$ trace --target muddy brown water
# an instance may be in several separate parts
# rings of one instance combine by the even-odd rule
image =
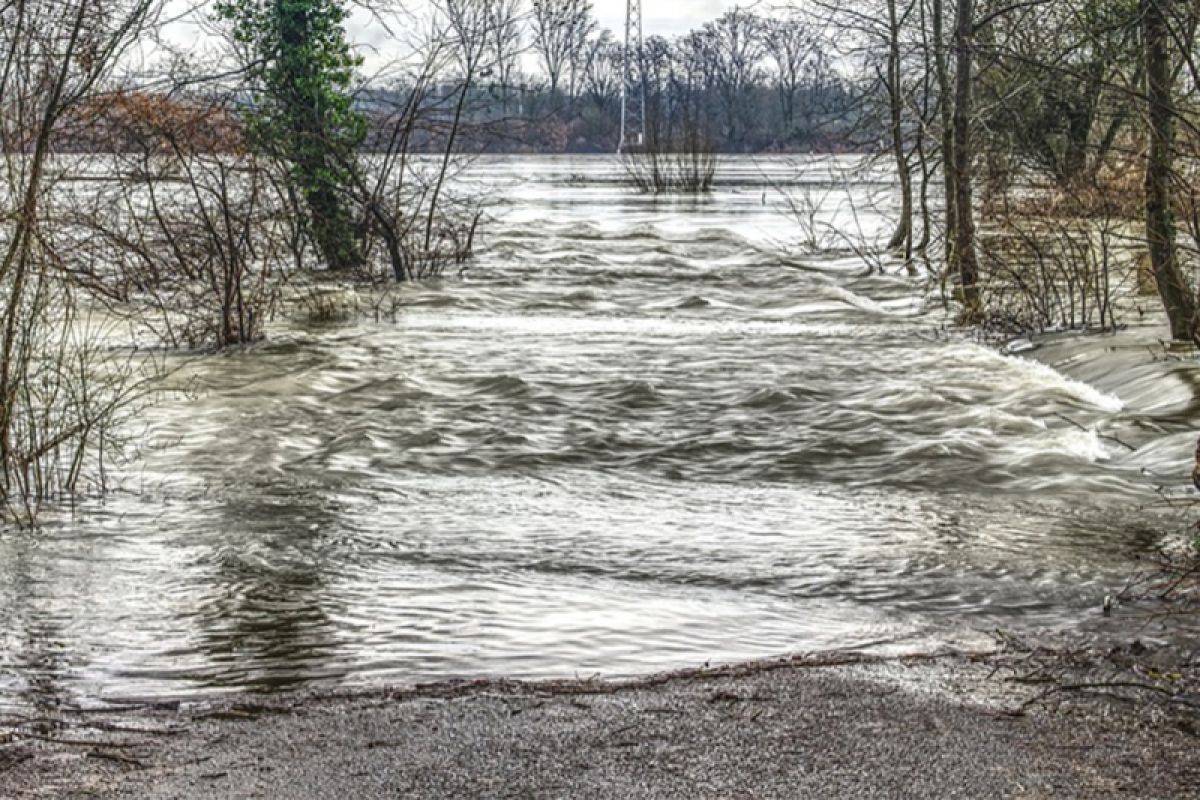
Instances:
[[[892,266],[882,275],[839,247],[876,237],[887,225],[867,201],[887,186],[863,179],[848,187],[819,160],[728,160],[712,197],[654,199],[629,192],[608,158],[517,158],[480,161],[470,175],[497,200],[476,261],[462,276],[401,290],[397,318],[314,325],[279,323],[261,345],[188,363],[194,394],[166,399],[144,414],[146,453],[122,470],[123,491],[34,532],[0,532],[0,699],[76,701],[316,684],[392,682],[479,675],[548,676],[624,674],[793,651],[845,647],[905,650],[979,641],[988,630],[1103,636],[1100,600],[1125,580],[1128,555],[1178,527],[1180,516],[1158,500],[1157,485],[1183,498],[1197,412],[1195,373],[1189,361],[1155,362],[1146,349],[1161,332],[1154,319],[1116,337],[1058,336],[1018,356],[943,330],[946,315],[922,283]],[[822,252],[807,254],[773,184],[818,207]]]

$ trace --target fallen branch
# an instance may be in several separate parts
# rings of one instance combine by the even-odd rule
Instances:
[[[74,739],[64,738],[28,733],[15,734],[21,738],[32,739],[58,745],[93,747],[132,748],[139,745],[135,742],[119,742],[103,740]]]
[[[33,757],[32,753],[22,752],[13,757],[5,763],[0,764],[0,774],[11,770]]]
[[[124,764],[145,768],[146,764],[139,759],[117,753],[112,753],[101,750],[91,750],[86,753],[87,757],[109,760]]]
[[[1162,696],[1170,702],[1181,704],[1200,709],[1200,703],[1180,696],[1175,692],[1153,684],[1134,681],[1118,681],[1105,681],[1058,684],[1051,686],[1044,691],[1022,703],[1020,707],[1007,713],[1012,716],[1019,716],[1024,714],[1028,708],[1058,693],[1075,691],[1086,692],[1099,690],[1132,689],[1151,692]]]

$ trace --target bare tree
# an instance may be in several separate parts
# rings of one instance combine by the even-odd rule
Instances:
[[[953,100],[944,26],[946,15],[944,0],[931,0],[929,18],[930,28],[928,41],[933,50],[933,60],[938,96],[939,121],[941,128],[941,157],[943,181],[944,223],[944,258],[946,265],[945,274],[953,260],[954,234],[957,225],[956,208],[956,189],[954,183],[954,170],[950,167],[954,163]]]
[[[959,277],[962,306],[962,322],[975,323],[981,321],[984,311],[979,291],[978,255],[976,250],[973,184],[973,165],[974,153],[971,134],[973,90],[973,50],[976,28],[974,0],[957,0],[954,32],[955,79],[953,125],[953,161],[951,166],[955,191],[955,227],[951,266]]]
[[[115,96],[106,117],[117,116],[123,149],[111,157],[112,179],[97,183],[94,191],[68,195],[61,214],[78,233],[71,243],[77,258],[70,277],[113,315],[153,334],[158,341],[170,347],[220,348],[252,342],[261,336],[281,290],[278,275],[294,242],[294,215],[286,184],[268,161],[247,147],[230,98],[199,98],[189,101],[132,89]]]
[[[493,63],[490,59],[500,51],[494,46],[493,25],[497,19],[496,7],[500,0],[441,0],[441,9],[445,25],[436,33],[440,38],[449,43],[459,64],[464,85],[473,83],[485,68],[490,68]]]
[[[489,0],[486,7],[488,43],[487,58],[492,65],[493,74],[500,93],[502,110],[506,115],[509,111],[510,91],[514,75],[517,69],[522,47],[522,38],[520,0]]]
[[[608,109],[610,105],[619,96],[623,55],[621,47],[614,41],[611,31],[605,30],[589,38],[585,50],[586,57],[584,63],[582,81],[583,89],[596,107],[602,112]]]
[[[593,26],[591,0],[533,0],[532,5],[533,46],[538,55],[549,81],[551,97],[557,100],[564,76],[570,81],[576,66],[582,63],[581,57],[585,50],[586,43]]]
[[[914,7],[911,3],[901,10],[896,0],[887,0],[887,69],[883,79],[888,98],[891,147],[901,191],[901,211],[897,226],[888,244],[889,250],[899,250],[906,264],[911,259],[913,242],[913,198],[912,175],[906,143],[904,114],[905,88],[902,84],[902,60],[901,45],[902,29]]]
[[[576,98],[580,90],[588,60],[588,43],[593,37],[597,29],[597,24],[590,14],[590,5],[587,13],[585,14],[575,30],[574,45],[568,53],[567,80],[567,96],[572,99]]]
[[[819,69],[819,62],[823,61],[822,44],[820,38],[805,19],[796,14],[792,14],[787,17],[767,20],[764,26],[763,44],[775,67],[776,90],[779,98],[782,122],[786,130],[790,132],[795,124],[797,94],[810,74]]]
[[[363,223],[374,244],[382,245],[390,278],[401,282],[439,276],[449,264],[462,265],[471,255],[475,230],[480,218],[478,198],[458,196],[446,186],[462,165],[455,148],[467,113],[467,100],[476,74],[487,71],[489,54],[495,56],[494,46],[489,44],[487,2],[472,4],[461,0],[442,9],[430,32],[416,43],[413,52],[404,57],[402,70],[391,89],[377,100],[373,124],[376,134],[369,160],[370,168],[357,171],[356,195],[367,216]],[[466,70],[447,97],[439,83],[455,60]],[[413,154],[440,143],[440,156],[434,164]],[[444,35],[448,24],[455,35]]]
[[[1184,279],[1178,263],[1171,183],[1174,173],[1175,130],[1177,111],[1174,99],[1171,31],[1172,0],[1141,0],[1146,71],[1146,101],[1149,130],[1149,147],[1145,175],[1145,219],[1146,239],[1156,285],[1166,311],[1173,339],[1187,341],[1197,337],[1196,297]]]
[[[915,153],[921,164],[921,193],[924,202],[926,162],[924,149],[925,121],[922,109],[928,96],[925,59],[921,57],[924,32],[915,22],[923,20],[923,0],[881,0],[877,3],[847,4],[814,0],[827,16],[827,24],[835,30],[835,39],[845,56],[852,56],[860,71],[861,116],[866,119],[878,119],[877,141],[881,156],[884,152],[892,162],[898,185],[899,212],[886,249],[897,253],[908,268],[913,269],[915,198],[912,158]]]
[[[746,112],[753,87],[759,83],[762,73],[760,66],[765,53],[762,18],[736,7],[716,20],[706,24],[702,29],[708,57],[712,59],[715,81],[725,112],[727,136],[732,139],[740,135],[739,127],[747,117]]]
[[[76,493],[87,463],[98,463],[102,483],[104,446],[112,441],[114,416],[130,396],[129,373],[110,368],[108,381],[88,377],[104,368],[84,320],[77,312],[67,274],[73,253],[64,244],[55,209],[55,192],[66,179],[64,162],[51,157],[55,143],[73,114],[109,87],[121,58],[145,28],[153,23],[160,3],[150,0],[27,0],[0,5],[0,229],[0,505],[13,517],[31,521],[43,502],[57,495]]]
[[[439,202],[464,116],[470,91],[480,73],[484,70],[491,40],[490,27],[495,18],[490,6],[497,0],[442,0],[444,15],[454,35],[457,47],[456,51],[462,70],[461,84],[458,89],[456,102],[443,149],[440,166],[432,189],[424,231],[423,252],[431,252],[434,246],[435,224],[439,207]]]

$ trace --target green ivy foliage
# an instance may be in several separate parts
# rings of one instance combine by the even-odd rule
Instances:
[[[255,148],[287,165],[291,184],[307,205],[311,235],[328,267],[339,269],[357,266],[362,261],[352,222],[350,193],[358,149],[366,135],[367,119],[355,110],[350,90],[354,71],[362,62],[350,49],[345,37],[346,9],[340,0],[221,0],[215,5],[217,17],[230,24],[235,42],[244,48],[253,106],[245,115],[249,140]]]

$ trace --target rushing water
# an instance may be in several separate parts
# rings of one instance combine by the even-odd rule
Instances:
[[[892,267],[882,275],[854,256],[784,254],[801,233],[763,174],[840,227],[826,244],[875,237],[885,224],[866,204],[871,184],[829,188],[827,170],[814,162],[729,162],[711,198],[654,200],[623,189],[610,159],[521,159],[486,161],[472,173],[499,199],[479,258],[462,277],[400,290],[403,307],[394,321],[278,326],[261,346],[189,363],[194,393],[158,404],[145,417],[149,449],[125,477],[125,492],[37,532],[0,533],[0,695],[93,698],[268,687],[307,681],[397,681],[486,674],[533,676],[631,672],[784,652],[839,647],[912,648],[975,640],[986,630],[1104,632],[1098,602],[1125,579],[1127,554],[1177,523],[1156,505],[1155,484],[1183,484],[1197,409],[1194,372],[1188,362],[1155,363],[1143,346],[1159,332],[1153,326],[1115,338],[1064,337],[1022,358],[941,330],[946,316],[921,282]]]

